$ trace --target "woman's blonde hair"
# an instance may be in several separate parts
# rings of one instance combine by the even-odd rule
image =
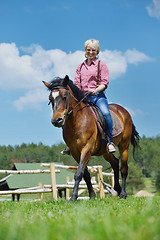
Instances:
[[[100,48],[99,41],[94,39],[90,39],[86,41],[84,47],[85,45],[85,50],[89,47],[95,49],[97,52],[98,55],[100,51]]]

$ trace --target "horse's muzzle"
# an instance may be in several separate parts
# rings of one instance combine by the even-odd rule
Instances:
[[[52,124],[56,127],[63,127],[63,126],[65,122],[65,118],[57,117],[59,118],[53,119],[51,120]]]

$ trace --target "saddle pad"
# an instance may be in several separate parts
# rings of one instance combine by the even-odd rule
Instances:
[[[102,114],[97,106],[93,104],[91,106],[90,104],[88,105],[94,116],[97,124],[97,126],[103,138],[104,138],[105,133],[104,133],[103,129],[105,128],[104,126],[105,122]],[[111,110],[110,111],[111,116],[113,123],[113,137],[115,137],[121,134],[123,129],[121,121],[117,115]]]
[[[110,111],[111,116],[113,123],[113,137],[115,137],[121,134],[123,129],[121,121],[117,115],[111,110]]]

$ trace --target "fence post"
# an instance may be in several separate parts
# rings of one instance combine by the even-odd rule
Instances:
[[[66,188],[66,199],[69,199],[70,195],[70,191],[69,188]],[[68,178],[67,176],[66,181],[67,185],[70,180],[69,176]]]
[[[105,198],[105,196],[103,182],[102,167],[98,167],[97,170],[98,181],[100,193],[100,198]]]
[[[57,200],[57,193],[56,180],[55,169],[55,165],[56,164],[52,163],[50,165],[51,179],[52,196],[53,200]]]
[[[113,189],[114,187],[114,176],[111,176],[111,185]],[[114,173],[113,169],[112,168],[112,173]]]
[[[38,185],[40,188],[43,188],[42,182],[39,182]],[[40,193],[40,199],[43,199],[43,193]]]

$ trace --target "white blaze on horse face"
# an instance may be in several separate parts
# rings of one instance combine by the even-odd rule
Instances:
[[[54,91],[53,93],[52,91],[52,96],[54,100],[59,96],[59,91]]]

